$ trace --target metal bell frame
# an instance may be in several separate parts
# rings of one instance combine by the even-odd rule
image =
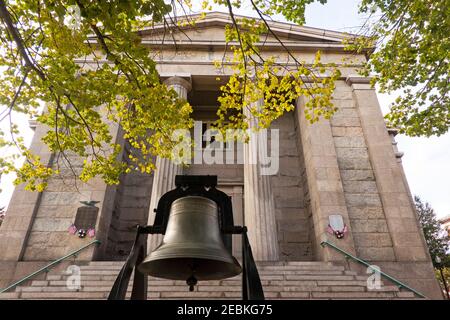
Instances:
[[[157,208],[153,226],[137,226],[136,237],[129,255],[126,261],[114,283],[107,300],[125,300],[127,289],[131,275],[134,270],[134,278],[131,296],[131,300],[147,300],[147,285],[148,287],[147,275],[140,272],[137,267],[145,258],[147,253],[146,249],[147,237],[141,235],[152,234],[165,234],[170,212],[171,204],[177,199],[188,196],[201,196],[212,200],[217,203],[219,211],[219,225],[221,232],[223,242],[227,250],[232,253],[232,234],[242,234],[242,300],[264,300],[264,294],[258,271],[253,256],[250,244],[247,235],[247,228],[244,226],[234,226],[231,198],[225,193],[216,189],[217,183],[217,176],[177,175],[175,179],[175,184],[176,188],[164,194],[160,199]]]

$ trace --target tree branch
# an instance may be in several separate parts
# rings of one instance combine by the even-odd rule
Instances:
[[[44,81],[46,80],[46,76],[31,60],[26,49],[22,38],[14,24],[11,18],[11,16],[7,8],[6,4],[4,0],[0,0],[0,17],[4,22],[10,34],[17,46],[19,52],[24,60],[26,66],[34,70],[38,74],[40,78]]]

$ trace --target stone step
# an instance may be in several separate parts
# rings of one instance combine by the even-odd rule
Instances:
[[[33,280],[30,284],[30,286],[45,286],[49,285],[49,281],[47,280]]]
[[[327,266],[329,265],[313,267],[315,266],[292,265],[286,266],[266,266],[258,267],[258,272],[269,272],[273,271],[278,272],[286,272],[290,271],[305,272],[321,272],[338,273],[347,272],[344,267],[338,266]],[[122,266],[81,266],[79,270],[83,273],[91,273],[100,272],[104,273],[108,272],[117,274],[121,270]]]
[[[396,293],[396,296],[400,298],[410,299],[413,298],[420,299],[424,299],[422,298],[417,298],[414,293],[409,291],[405,291],[405,292],[400,291]]]
[[[400,292],[400,289],[396,286],[390,286],[392,285],[386,286],[382,285],[380,288],[376,289],[367,289],[368,292],[381,292],[385,291],[396,292]]]
[[[350,281],[355,280],[355,276],[345,275],[301,275],[291,274],[287,274],[284,276],[285,280],[313,280],[322,281],[320,280],[326,281],[324,280],[333,281]]]
[[[414,298],[414,294],[410,292],[400,292],[396,293],[390,292],[365,292],[357,291],[335,292],[307,291],[295,290],[297,291],[265,291],[265,297],[268,299],[282,299],[286,298],[293,299],[305,299],[309,298],[316,299],[387,299],[400,298],[409,299]],[[109,291],[91,291],[75,292],[71,291],[61,292],[50,291],[32,292],[22,291],[24,292],[18,292],[3,294],[0,297],[6,299],[15,299],[19,298],[24,299],[105,299],[108,295]],[[222,287],[217,291],[199,291],[189,292],[188,290],[182,291],[165,291],[149,292],[148,299],[162,298],[163,299],[203,299],[207,298],[216,299],[225,299],[229,298],[240,299],[243,294],[239,291],[224,291]],[[127,297],[131,294],[129,290]]]
[[[342,275],[322,275],[318,276],[304,275],[297,275],[275,276],[261,275],[261,283],[264,285],[283,286],[290,285],[306,285],[329,286],[360,286],[367,287],[367,281],[354,280],[354,276]],[[104,286],[108,285],[112,286],[116,278],[115,276],[108,277],[104,276],[86,276],[81,278],[81,285],[85,286],[100,285]],[[66,286],[69,278],[65,276],[57,277],[49,276],[47,280],[33,280],[30,284],[30,286]],[[240,286],[242,283],[242,279],[234,277],[229,279],[220,280],[200,281],[198,285],[203,286],[216,286],[220,285],[227,286]],[[152,277],[148,279],[148,286],[186,286],[185,280],[172,280]],[[130,286],[133,281],[133,276],[130,279]]]
[[[92,261],[88,263],[90,264],[88,265],[93,266],[97,266],[95,265],[102,266],[123,266],[124,262],[125,261]]]
[[[22,292],[19,297],[22,299],[70,299],[88,299],[103,300],[107,298],[108,294],[107,292]],[[241,299],[241,293],[227,292],[171,292],[156,293],[150,293],[147,295],[148,299],[162,298],[175,299],[179,298],[188,299],[225,299],[230,298]],[[128,293],[126,298],[130,298],[130,293]]]
[[[359,291],[364,290],[376,292],[399,291],[398,287],[394,286],[383,286],[379,289],[368,289],[365,282],[359,281],[330,281],[290,280],[272,281],[262,280],[263,287],[271,291],[275,290],[280,291],[293,291],[297,290],[302,291],[306,290],[323,291]],[[38,291],[42,288],[56,288],[57,291],[74,291],[67,288],[67,282],[62,280],[48,281],[37,280],[32,282],[28,287],[22,286],[17,288],[17,291],[26,291],[33,292]],[[224,280],[220,281],[210,281],[200,282],[196,287],[200,291],[209,291],[221,288],[226,291],[239,291],[241,287],[241,281],[231,281]],[[174,289],[186,290],[187,287],[184,281],[161,280],[161,281],[149,280],[148,287],[150,291],[155,291],[159,290],[164,291]],[[82,290],[89,288],[102,288],[101,291],[112,289],[113,281],[103,280],[105,281],[82,281],[80,285]],[[130,281],[129,288],[132,288],[132,281]],[[88,289],[91,291],[94,289]]]
[[[19,292],[11,291],[13,292],[8,292],[0,293],[0,300],[14,299],[18,299],[20,294]]]
[[[362,286],[344,286],[334,287],[301,285],[289,286],[279,286],[263,285],[264,292],[343,292],[362,292],[377,293],[382,292],[387,293],[398,292],[397,288],[389,287],[373,290],[369,290]],[[54,286],[42,287],[38,286],[30,287],[18,287],[14,293],[16,294],[20,292],[110,292],[111,286],[94,285],[96,286],[81,286],[81,288],[76,290],[68,288],[64,286]],[[242,288],[239,286],[197,286],[193,292],[241,292]],[[188,292],[188,286],[148,286],[148,292]],[[131,292],[131,286],[127,288]]]
[[[296,265],[305,266],[338,266],[331,262],[313,261],[278,261],[280,262],[274,261],[268,261],[264,262],[257,262],[257,266],[259,267],[268,266],[283,266],[287,265],[292,266]],[[92,266],[122,266],[126,262],[124,261],[92,261],[87,265]]]
[[[239,292],[196,292],[182,291],[178,292],[172,291],[165,292],[161,292],[157,293],[158,298],[178,299],[176,298],[189,299],[202,299],[209,298],[213,299],[234,298],[238,299],[243,295]]]
[[[296,299],[294,300],[303,299],[308,299],[311,297],[311,293],[307,292],[281,292],[269,298],[270,297],[266,295],[267,298],[276,300],[277,299]]]
[[[308,280],[263,280],[261,282],[263,286],[318,286],[318,281]],[[218,280],[216,281],[203,281],[199,282],[198,286],[215,286],[238,287],[242,285],[242,281],[232,280]],[[148,280],[148,287],[173,286],[179,286],[186,287],[186,283],[184,281],[162,280]],[[52,286],[55,287],[66,287],[68,283],[64,280],[58,280],[44,281],[38,280],[31,283],[32,287]],[[84,287],[94,286],[109,287],[113,286],[114,281],[110,280],[82,280],[80,285]],[[348,285],[361,286],[366,286],[364,282],[348,281],[337,281],[338,284],[342,286]],[[129,286],[132,287],[132,281],[130,281]],[[324,287],[324,284],[320,285]]]
[[[286,298],[295,299],[303,299],[307,298],[320,299],[383,299],[400,298],[409,299],[414,298],[413,292],[399,292],[397,287],[393,286],[387,286],[379,290],[365,291],[365,287],[359,286],[344,286],[336,287],[314,286],[296,286],[264,286],[264,290],[266,298],[282,299]],[[111,287],[98,286],[83,286],[80,291],[70,290],[65,287],[42,286],[28,287],[18,287],[16,292],[5,293],[0,296],[1,299],[93,299],[105,299],[109,293]],[[171,299],[182,298],[188,298],[193,299],[202,298],[215,298],[219,299],[226,298],[241,298],[241,287],[207,286],[197,286],[195,292],[189,292],[186,286],[156,286],[154,287],[149,287],[149,298],[167,298]],[[131,286],[127,295],[129,296],[131,292]]]
[[[285,261],[287,262],[282,262],[283,264],[288,265],[301,265],[308,266],[306,265],[315,266],[336,266],[336,265],[330,262],[314,261]],[[273,262],[267,262],[268,265],[273,264]]]
[[[366,287],[367,286],[367,282],[366,281],[356,280],[318,280],[317,283],[320,286],[349,286],[347,285],[354,286],[362,286]],[[381,282],[382,287],[383,286],[383,282]]]
[[[354,286],[366,286],[366,283],[361,281],[326,281],[304,280],[265,280],[264,277],[261,281],[262,285],[281,286],[293,286],[297,285],[320,286],[331,286],[329,285],[343,286],[347,285]],[[200,281],[198,285],[201,286],[241,286],[242,284],[241,280],[217,280],[215,281]],[[161,279],[159,280],[148,280],[148,286],[186,286],[185,281],[178,281]],[[114,282],[113,280],[88,280],[82,279],[80,286],[112,286]],[[56,280],[46,281],[38,280],[32,282],[30,286],[66,286],[67,282],[64,280]],[[129,285],[131,286],[133,281],[131,279]]]
[[[285,267],[286,268],[282,268],[270,269],[262,268],[258,269],[258,274],[297,274],[314,275],[318,274],[337,275],[344,275],[342,274],[351,275],[356,275],[357,273],[353,271],[349,271],[328,269],[319,270],[311,269],[298,269],[290,267],[289,268]],[[81,275],[99,275],[97,274],[106,275],[117,275],[121,269],[106,269],[82,267],[80,270]],[[62,273],[62,275],[67,275],[63,273]],[[69,276],[71,274],[66,274]]]
[[[378,299],[385,298],[393,298],[397,295],[391,292],[312,292],[311,295],[312,298],[331,299],[361,299],[374,298]]]
[[[335,286],[327,287],[321,286],[318,288],[325,288],[328,289],[323,291],[327,292],[364,292],[368,289],[366,287],[362,286],[351,286],[347,285],[349,286]],[[316,290],[319,291],[321,290]]]
[[[69,289],[65,286],[44,286],[46,287],[38,286],[32,286],[28,287],[18,287],[16,288],[16,292],[23,292],[21,293],[28,292],[70,292],[77,293],[75,292],[85,291],[84,288],[77,290]],[[100,290],[98,291],[102,291],[104,290]]]
[[[304,270],[325,271],[343,271],[346,269],[342,266],[322,265],[315,266],[303,265],[289,265],[285,266],[266,266],[258,267],[258,271],[277,271],[281,270],[286,271],[296,271]]]
[[[112,272],[117,271],[115,272],[119,272],[123,266],[124,265],[111,266],[113,265],[103,265],[105,266],[99,265],[101,266],[93,265],[89,265],[85,266],[80,266],[80,269],[83,271],[87,271],[91,270],[98,271],[104,271],[111,270]]]
[[[109,270],[102,270],[98,269],[100,270],[90,270],[80,271],[85,275],[117,275],[118,273],[118,271],[116,272]],[[62,273],[62,275],[67,275],[63,273]]]
[[[259,271],[258,273],[261,277],[266,276],[278,276],[295,275],[316,276],[345,276],[352,277],[355,275],[351,274],[345,274],[342,272],[325,272],[303,271],[296,271],[290,270],[286,271],[282,270],[272,270],[268,271]]]
[[[107,294],[103,292],[21,292],[20,297],[22,299],[103,299],[107,298]]]
[[[81,281],[109,281],[114,282],[118,276],[114,275],[108,276],[102,275],[89,275],[81,277]],[[161,282],[182,283],[184,284],[186,282],[183,280],[171,280],[160,278],[149,277],[149,281]],[[234,282],[241,282],[241,276],[235,277],[222,280],[208,281],[202,281],[202,283],[214,283],[218,281],[233,283]],[[66,281],[70,276],[62,275],[57,276],[51,275],[53,276],[47,276],[47,281]],[[263,280],[283,280],[283,276],[281,275],[274,276],[270,275],[262,275],[260,278]],[[130,278],[131,282],[133,279],[133,274]],[[39,282],[36,284],[39,285]]]
[[[100,293],[94,292],[87,294],[83,294],[83,292],[79,292],[75,295],[74,293],[65,294],[48,292],[35,292],[31,293],[23,293],[18,299],[25,300],[29,300],[27,299],[34,300],[104,300],[108,298],[108,293]],[[155,295],[154,293],[148,293],[147,300],[160,299],[160,294]],[[128,300],[130,299],[131,293],[128,293],[125,299]],[[220,298],[216,297],[214,298],[204,298],[207,299],[211,299],[215,300]],[[231,298],[223,297],[222,299],[226,300]],[[241,299],[239,298],[232,298],[235,299]],[[184,298],[187,300],[188,298]]]
[[[83,275],[82,278],[82,280],[109,280],[114,281],[117,277],[117,275]],[[67,275],[48,275],[46,279],[50,281],[66,280],[70,277]]]
[[[187,286],[185,281],[180,281],[164,280],[160,281],[148,280],[148,286]],[[199,282],[199,285],[204,286],[216,286],[220,285],[227,286],[239,286],[243,283],[240,281],[232,281],[234,282],[224,280],[222,281],[203,281]],[[114,281],[107,280],[103,280],[85,281],[82,280],[80,284],[82,286],[108,286],[112,287]],[[67,286],[67,282],[63,280],[52,280],[46,285],[42,285],[38,283],[34,284],[33,282],[31,285],[32,286]],[[269,280],[263,280],[260,282],[264,285],[269,285],[271,284]],[[132,281],[130,281],[130,286],[132,285]]]
[[[300,280],[323,281],[352,281],[356,280],[354,275],[347,275],[341,274],[337,275],[331,274],[320,274],[322,273],[311,274],[299,273],[290,271],[286,273],[268,274],[260,274],[261,281],[268,280],[266,281],[275,280]],[[89,274],[87,275],[82,275],[81,281],[114,281],[117,277],[116,275],[100,274]],[[63,275],[57,276],[50,275],[46,277],[48,281],[66,281],[70,276]],[[221,281],[236,281],[237,284],[240,283],[241,279],[240,277],[236,277]],[[155,278],[150,278],[154,281],[164,281],[164,279],[158,280]]]

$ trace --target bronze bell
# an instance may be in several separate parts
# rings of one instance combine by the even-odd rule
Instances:
[[[198,280],[218,280],[235,276],[241,273],[242,269],[238,262],[228,251],[223,243],[219,226],[218,208],[216,202],[202,196],[188,196],[177,199],[172,203],[165,235],[161,244],[152,252],[146,258],[138,267],[140,272],[156,277],[177,280],[186,280],[191,291]]]

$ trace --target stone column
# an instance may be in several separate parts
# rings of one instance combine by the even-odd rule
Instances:
[[[156,169],[154,173],[153,183],[149,209],[148,225],[153,225],[155,214],[155,210],[157,207],[158,202],[162,195],[175,188],[175,176],[182,174],[182,167],[165,158],[157,157],[156,162]],[[187,95],[191,88],[190,82],[180,77],[173,76],[167,79],[164,83],[175,90],[182,99],[187,99]],[[154,234],[156,235],[149,235],[148,240],[147,251],[150,252],[156,248],[161,243],[163,236]]]
[[[334,261],[345,260],[344,256],[327,247],[321,248],[320,243],[325,240],[335,243],[341,248],[355,255],[355,250],[342,182],[331,127],[330,121],[322,118],[319,121],[312,124],[305,118],[304,109],[305,102],[304,98],[300,97],[297,102],[296,114],[298,122],[298,128],[302,146],[304,159],[308,190],[310,201],[310,207],[314,228],[314,238],[311,240],[314,248],[314,255],[317,260],[328,261]],[[329,215],[338,214],[342,216],[345,223],[349,231],[343,239],[338,240],[327,232],[327,227],[329,223]]]
[[[251,244],[254,257],[256,261],[277,261],[279,258],[279,246],[277,238],[277,233],[275,209],[273,195],[270,183],[270,176],[264,175],[261,166],[262,155],[267,154],[267,141],[262,134],[251,134],[249,142],[244,147],[244,216],[245,224],[248,229],[248,237]],[[257,125],[256,119],[250,117],[250,129]],[[256,102],[260,105],[262,100]]]

